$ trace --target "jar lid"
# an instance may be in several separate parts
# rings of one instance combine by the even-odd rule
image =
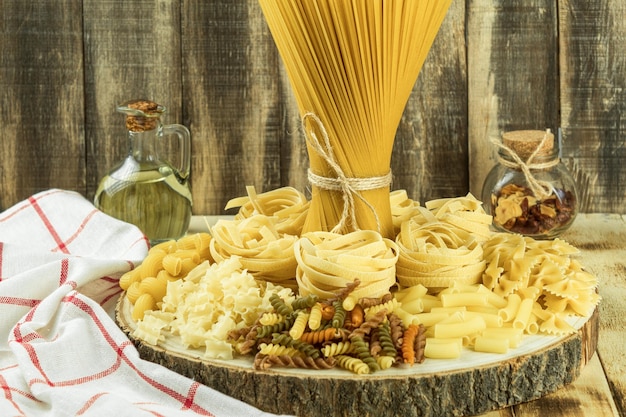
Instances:
[[[502,142],[504,146],[509,148],[515,152],[521,159],[526,160],[537,150],[536,156],[550,156],[554,151],[554,134],[548,129],[544,131],[540,130],[524,130],[512,131],[504,133],[502,137]]]
[[[166,111],[165,107],[149,100],[143,99],[136,99],[128,101],[117,106],[117,111],[126,115],[126,126],[129,131],[140,132],[156,129],[159,117]]]

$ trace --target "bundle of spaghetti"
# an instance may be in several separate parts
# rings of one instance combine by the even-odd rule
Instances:
[[[396,131],[408,99],[430,48],[452,0],[282,0],[259,0],[263,12],[288,74],[303,121],[310,163],[309,178],[312,185],[311,203],[303,231],[330,231],[344,233],[360,229],[378,231],[386,238],[394,237],[388,190],[391,181],[390,162]]]
[[[483,258],[483,250],[479,240],[473,234],[454,225],[436,219],[420,224],[413,218],[402,224],[401,232],[397,235],[396,242],[400,251],[396,268],[398,283],[403,287],[408,287],[420,284],[434,292],[442,288],[447,288],[455,282],[466,284],[475,284],[481,281],[485,265]]]
[[[309,202],[304,194],[292,187],[284,187],[257,194],[256,190],[254,186],[246,186],[247,196],[244,196],[232,199],[226,204],[225,210],[238,207],[240,208],[234,218],[239,220],[251,217],[255,215],[271,216],[276,217],[275,227],[279,234],[286,234],[297,236],[301,234],[302,229],[308,210]]]
[[[295,290],[297,286],[295,279],[296,267],[297,266],[294,254],[294,245],[299,237],[292,235],[279,233],[277,229],[277,217],[258,214],[247,218],[230,220],[220,219],[211,229],[212,239],[210,243],[210,254],[217,263],[236,256],[244,268],[256,278],[262,280],[272,282]]]
[[[362,230],[343,234],[328,232],[310,232],[302,236],[296,243],[294,248],[297,265],[296,278],[300,294],[304,296],[312,294],[326,300],[334,298],[338,292],[358,279],[360,284],[349,294],[354,300],[366,297],[381,297],[389,292],[390,288],[395,284],[395,267],[398,257],[398,249],[394,242],[381,236],[377,231]]]

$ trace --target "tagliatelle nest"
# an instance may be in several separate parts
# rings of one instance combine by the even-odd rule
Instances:
[[[314,294],[323,299],[329,299],[334,297],[337,291],[358,279],[360,284],[353,294],[354,298],[369,297],[380,297],[388,292],[396,282],[395,267],[398,257],[398,248],[393,241],[384,238],[376,231],[356,231],[344,235],[328,232],[311,232],[304,235],[295,245],[295,254],[298,264],[296,277],[301,295]]]
[[[400,251],[396,268],[398,283],[405,288],[420,284],[430,288],[447,288],[455,282],[465,284],[475,284],[480,282],[485,265],[481,243],[489,237],[491,217],[482,210],[481,202],[469,195],[465,197],[434,200],[427,203],[425,208],[418,207],[419,214],[415,215],[402,223],[396,242]]]
[[[277,230],[275,218],[261,215],[257,215],[241,220],[220,220],[212,227],[211,231],[213,238],[210,244],[210,251],[213,258],[217,263],[232,257],[239,257],[242,267],[258,279],[275,283],[294,289],[296,286],[295,279],[296,262],[294,254],[294,245],[299,237],[290,235],[281,235]]]
[[[240,207],[235,217],[236,220],[241,220],[258,215],[273,217],[276,219],[275,226],[277,233],[298,236],[301,234],[302,228],[307,215],[310,203],[307,199],[304,194],[292,187],[284,187],[257,194],[254,186],[246,186],[247,196],[238,197],[230,200],[225,207],[226,210],[233,208]]]

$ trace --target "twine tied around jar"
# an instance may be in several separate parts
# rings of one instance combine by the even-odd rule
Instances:
[[[378,230],[380,233],[380,221],[375,209],[360,193],[360,191],[372,190],[389,186],[392,180],[392,175],[391,171],[382,176],[362,178],[347,177],[336,159],[331,145],[329,136],[322,122],[316,114],[309,112],[302,117],[302,123],[305,127],[307,119],[311,119],[317,126],[322,136],[323,145],[312,129],[305,129],[306,139],[310,146],[319,154],[335,173],[336,177],[326,177],[315,174],[309,167],[308,172],[308,179],[311,184],[325,190],[342,192],[343,208],[339,222],[330,232],[337,233],[346,228],[349,222],[353,225],[355,230],[359,230],[356,214],[355,197],[361,200],[374,214]]]
[[[526,180],[535,197],[542,200],[550,196],[555,190],[553,185],[549,182],[536,179],[532,172],[534,170],[540,170],[552,168],[560,163],[558,155],[554,158],[544,162],[538,163],[533,162],[534,158],[538,155],[539,151],[544,148],[551,134],[550,129],[547,129],[542,139],[534,150],[524,162],[515,150],[492,137],[490,142],[506,152],[510,156],[513,161],[507,160],[498,155],[498,160],[500,164],[509,168],[518,169],[523,173]]]

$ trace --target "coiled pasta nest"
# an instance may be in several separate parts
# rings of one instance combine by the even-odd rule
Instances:
[[[369,297],[380,297],[387,293],[396,281],[396,273],[395,266],[398,259],[398,247],[393,241],[383,238],[378,232],[361,230],[343,235],[329,232],[310,232],[301,237],[296,243],[294,248],[297,265],[296,278],[301,295],[314,294],[323,299],[333,298],[338,291],[352,283],[358,278],[361,282],[353,294],[354,298]]]
[[[291,187],[285,187],[258,194],[253,186],[247,186],[248,195],[230,200],[225,209],[240,207],[233,220],[220,220],[211,229],[211,233],[214,237],[210,247],[211,254],[215,261],[219,262],[234,256],[239,257],[242,266],[258,279],[278,284],[297,291],[297,285],[295,280],[296,264],[294,253],[294,244],[301,232],[308,209],[309,203],[303,194]]]
[[[459,198],[434,200],[427,203],[425,207],[416,208],[419,213],[402,222],[396,241],[400,252],[396,269],[398,282],[401,286],[408,287],[420,284],[432,289],[448,287],[454,283],[475,284],[480,282],[485,266],[483,255],[482,242],[490,236],[491,216],[487,215],[482,208],[482,203],[469,194],[468,196]]]
[[[295,281],[296,261],[294,254],[294,245],[298,238],[291,235],[282,235],[277,231],[275,218],[261,215],[256,215],[249,218],[238,220],[220,220],[212,227],[211,232],[213,236],[210,246],[211,255],[217,263],[232,257],[238,257],[242,267],[258,279],[282,285],[293,289],[296,285]]]

